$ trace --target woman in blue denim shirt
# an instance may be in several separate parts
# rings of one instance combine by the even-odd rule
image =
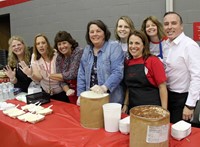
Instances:
[[[110,92],[110,102],[122,103],[124,98],[122,96],[122,88],[120,85],[121,80],[123,79],[124,63],[124,56],[123,51],[119,43],[114,42],[109,40],[111,34],[106,25],[100,20],[96,20],[89,22],[87,26],[86,39],[88,46],[85,47],[81,60],[80,67],[79,66],[78,77],[77,94],[79,97],[81,93],[88,90],[91,90],[98,93],[105,93]]]

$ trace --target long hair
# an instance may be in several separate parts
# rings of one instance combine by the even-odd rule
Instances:
[[[127,16],[122,16],[117,20],[114,33],[115,34],[115,38],[120,41],[120,37],[119,37],[117,32],[118,24],[119,20],[123,20],[127,23],[130,28],[130,32],[132,32],[136,29],[135,28],[134,24],[131,18]]]
[[[51,46],[49,42],[47,37],[43,34],[39,34],[35,36],[34,41],[34,49],[33,50],[35,57],[34,61],[35,60],[39,60],[41,58],[41,54],[38,52],[36,44],[36,39],[39,37],[43,37],[47,43],[47,49],[46,53],[47,51],[47,56],[51,61],[54,55],[54,51],[55,52],[53,48]]]
[[[144,20],[142,24],[141,29],[146,35],[147,36],[149,41],[151,41],[149,36],[147,35],[146,30],[146,24],[148,20],[152,21],[157,27],[157,33],[159,40],[162,40],[166,35],[164,31],[162,23],[158,21],[158,19],[154,16],[150,16],[148,17]]]
[[[149,44],[149,42],[147,38],[147,37],[144,32],[135,30],[134,32],[130,33],[129,37],[128,38],[128,48],[129,48],[129,40],[132,35],[134,35],[138,37],[142,40],[144,46],[142,54],[143,59],[146,60],[149,56],[153,55],[150,53]],[[130,54],[129,49],[128,51],[129,55],[132,60],[133,56]]]
[[[11,67],[17,67],[17,65],[19,61],[17,56],[14,52],[13,54],[12,47],[12,43],[15,39],[16,40],[22,43],[24,47],[24,61],[28,66],[30,63],[30,52],[27,47],[23,39],[21,38],[23,37],[17,36],[13,36],[9,39],[8,43],[9,47],[8,54],[8,65]]]
[[[54,48],[59,52],[57,53],[61,54],[60,51],[59,51],[57,46],[58,42],[66,41],[70,43],[72,45],[71,49],[72,47],[72,51],[77,47],[78,47],[79,44],[78,43],[74,38],[72,38],[71,34],[65,31],[59,31],[56,35],[54,41]]]
[[[93,46],[93,44],[90,39],[89,34],[90,26],[93,24],[97,25],[100,29],[101,27],[101,30],[103,30],[105,37],[105,41],[108,41],[110,38],[111,34],[107,27],[104,23],[105,22],[103,22],[100,20],[92,20],[94,21],[90,21],[87,25],[87,29],[85,37],[86,39],[87,44]]]

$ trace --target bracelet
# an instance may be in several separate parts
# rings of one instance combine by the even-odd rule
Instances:
[[[126,104],[122,104],[127,106],[129,105]]]

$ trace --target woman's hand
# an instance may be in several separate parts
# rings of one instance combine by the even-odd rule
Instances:
[[[66,95],[69,96],[74,95],[75,91],[76,90],[70,89],[68,91],[67,89]]]
[[[16,74],[16,70],[15,67],[13,71],[9,65],[6,65],[4,69],[3,69],[5,73],[10,79],[14,79]]]
[[[98,85],[95,85],[89,89],[92,90],[92,91],[97,93],[102,94],[107,92],[107,87],[104,85],[100,86]]]
[[[128,106],[127,105],[123,105],[122,109],[122,113],[128,113]]]
[[[23,72],[25,74],[29,77],[31,77],[32,73],[32,71],[31,67],[30,67],[23,61],[22,61],[19,63],[20,67],[19,65],[20,68]]]

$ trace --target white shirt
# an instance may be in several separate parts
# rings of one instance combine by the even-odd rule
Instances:
[[[158,56],[160,53],[160,44],[159,46],[160,42],[151,42],[150,40],[150,51],[153,55]],[[163,50],[166,43],[166,39],[164,39],[161,41],[162,49]]]
[[[164,57],[163,61],[165,65],[165,67],[167,78],[167,85],[169,90],[174,92],[181,93],[188,92],[188,96],[187,98],[186,105],[192,106],[196,106],[196,101],[199,100],[200,94],[200,49],[197,43],[190,38],[188,37],[182,32],[178,37],[171,42],[167,41],[166,45],[168,45],[168,48],[164,50]]]

